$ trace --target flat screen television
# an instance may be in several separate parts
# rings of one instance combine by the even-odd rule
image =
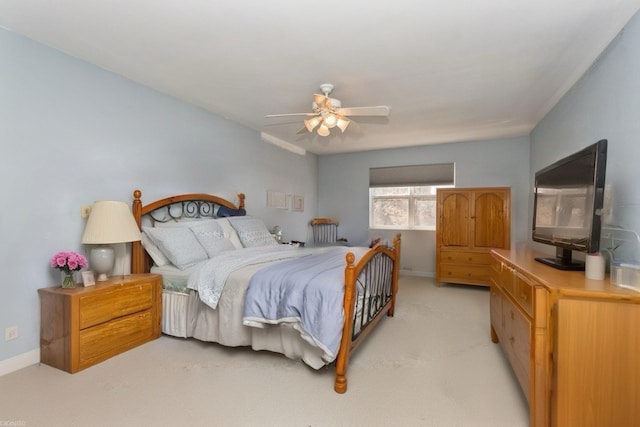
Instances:
[[[532,237],[534,241],[554,246],[556,247],[556,257],[539,257],[535,260],[562,270],[584,270],[584,262],[572,259],[572,251],[591,253],[599,251],[602,209],[603,211],[607,148],[607,140],[603,139],[536,172],[534,190],[533,230]]]

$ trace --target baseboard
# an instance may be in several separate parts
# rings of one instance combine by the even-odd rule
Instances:
[[[40,359],[40,348],[15,356],[11,358],[0,361],[0,376],[2,376],[24,368],[29,366],[35,364],[39,363]]]
[[[405,270],[401,269],[399,272],[400,275],[408,276],[423,277],[427,277],[431,278],[435,277],[434,273],[432,272],[426,272],[410,270]]]

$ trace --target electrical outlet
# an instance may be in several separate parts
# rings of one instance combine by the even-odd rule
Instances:
[[[81,218],[88,218],[90,213],[91,207],[88,205],[82,205],[81,208]]]
[[[12,326],[5,328],[5,341],[7,341],[15,339],[18,337],[18,327],[16,326]]]

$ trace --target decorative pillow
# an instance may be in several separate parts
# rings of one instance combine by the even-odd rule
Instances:
[[[141,235],[141,242],[146,251],[151,257],[155,265],[159,267],[171,264],[170,260],[164,255],[161,250],[157,247],[146,233],[142,232]]]
[[[217,222],[207,221],[194,224],[189,227],[202,247],[204,248],[209,258],[211,258],[223,251],[232,250],[236,249],[227,236],[222,228]]]
[[[191,229],[184,227],[143,227],[143,230],[151,239],[156,245],[176,267],[182,270],[196,263],[208,259],[207,253],[199,243]]]
[[[236,231],[244,247],[248,247],[269,246],[278,245],[277,241],[272,236],[261,219],[250,217],[229,217],[228,220]]]
[[[225,234],[236,250],[237,249],[241,249],[244,247],[241,242],[238,235],[233,227],[229,222],[227,218],[219,218],[214,221],[223,229]]]
[[[245,209],[233,209],[220,205],[216,213],[218,217],[242,216],[246,216],[246,212]]]

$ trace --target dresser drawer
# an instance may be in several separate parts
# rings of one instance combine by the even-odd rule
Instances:
[[[90,293],[79,298],[79,328],[83,329],[123,316],[145,310],[151,307],[153,302],[153,284],[150,282],[139,282],[141,283],[123,284],[118,286],[114,286],[99,292]]]
[[[530,315],[528,316],[533,316],[533,309],[534,289],[533,285],[520,275],[518,273],[515,277],[515,293],[514,297],[519,305]]]
[[[455,263],[466,264],[483,265],[487,265],[491,264],[492,259],[490,253],[462,252],[446,251],[442,251],[440,257],[440,263]]]
[[[452,281],[456,280],[465,281],[476,283],[489,284],[490,280],[490,270],[489,266],[477,266],[446,264],[441,264],[441,280],[446,282],[450,280]]]
[[[530,357],[532,324],[530,319],[513,305],[514,304],[505,299],[503,302],[503,311],[505,326],[505,335],[507,339],[503,344],[506,352],[515,374],[527,399],[529,399],[530,363]]]
[[[79,340],[79,368],[81,369],[120,353],[128,349],[136,346],[155,337],[153,333],[153,318],[151,310],[137,313],[123,317],[80,331]]]
[[[501,269],[499,274],[500,278],[499,282],[506,292],[512,296],[516,295],[515,294],[515,273],[512,268],[505,264],[501,264]]]
[[[500,287],[495,284],[492,279],[490,287],[490,323],[493,328],[498,340],[492,339],[496,342],[504,340],[504,319],[502,314],[503,312],[503,301],[504,297]]]

